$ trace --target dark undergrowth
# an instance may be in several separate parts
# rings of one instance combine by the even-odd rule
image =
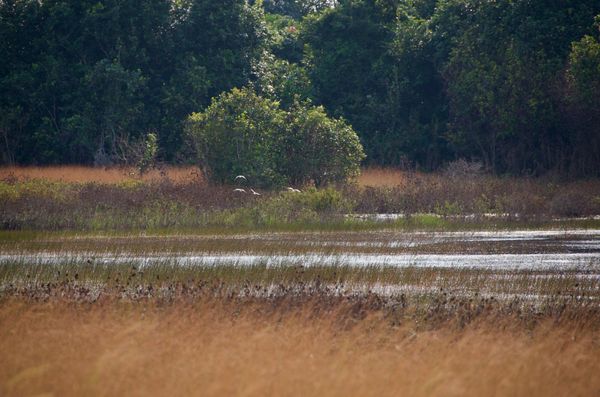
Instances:
[[[351,185],[321,189],[307,188],[300,193],[285,191],[263,191],[258,195],[234,192],[233,186],[214,186],[192,179],[179,184],[169,180],[143,182],[135,180],[112,184],[55,182],[37,179],[6,178],[0,182],[0,230],[42,230],[51,231],[70,230],[93,231],[120,230],[248,230],[259,229],[282,230],[365,230],[384,227],[446,229],[466,227],[499,228],[517,224],[521,227],[540,227],[557,218],[588,218],[600,214],[600,180],[555,183],[543,180],[500,178],[482,175],[435,175],[407,174],[396,187],[374,187]],[[347,215],[385,213],[402,214],[402,218],[385,221],[352,217]]]

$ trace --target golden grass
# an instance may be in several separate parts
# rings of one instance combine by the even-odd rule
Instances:
[[[149,304],[129,304],[109,301],[88,306],[61,302],[35,303],[6,299],[0,305],[0,395],[110,396],[114,395],[301,396],[597,396],[600,389],[600,349],[597,332],[589,329],[576,329],[568,324],[545,322],[528,331],[510,324],[479,322],[462,329],[447,327],[433,331],[418,331],[412,323],[392,328],[376,314],[351,326],[334,321],[340,313],[316,314],[301,310],[266,312],[255,304],[238,307],[222,302],[206,302],[193,305],[180,304],[160,307]]]
[[[41,167],[31,166],[6,166],[0,167],[0,179],[14,177],[20,179],[43,179],[53,181],[83,183],[87,182],[106,183],[118,183],[134,179],[140,179],[146,181],[154,181],[166,178],[177,183],[189,182],[200,177],[199,170],[195,167],[183,167],[169,166],[151,170],[141,176],[134,167],[110,167],[112,168],[67,165],[60,166],[45,166]],[[376,187],[401,185],[406,179],[406,172],[391,168],[373,167],[364,168],[357,182],[361,186],[371,186]]]
[[[12,178],[25,179],[41,179],[71,183],[81,183],[92,182],[109,184],[122,182],[130,180],[157,181],[167,179],[175,183],[184,183],[192,181],[202,177],[196,167],[176,167],[172,166],[155,169],[149,171],[140,176],[139,171],[133,167],[111,168],[79,166],[54,166],[36,167],[6,166],[0,168],[0,179]]]
[[[407,181],[407,172],[392,168],[372,167],[368,167],[363,170],[357,180],[358,185],[362,187],[370,186],[371,187],[392,187],[401,186]]]

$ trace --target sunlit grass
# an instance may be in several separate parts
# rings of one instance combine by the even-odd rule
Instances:
[[[126,183],[134,181],[142,181],[146,182],[168,180],[177,183],[183,183],[196,182],[203,177],[196,167],[184,167],[166,166],[159,169],[153,169],[142,174],[134,167],[97,167],[66,165],[59,166],[30,167],[20,166],[6,166],[0,167],[0,180],[13,178],[21,180],[44,180],[57,182],[74,183],[91,183],[118,184]]]

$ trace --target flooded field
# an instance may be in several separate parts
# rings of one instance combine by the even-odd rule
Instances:
[[[33,273],[48,272],[55,266],[69,267],[73,272],[80,266],[107,271],[127,266],[153,273],[158,272],[216,279],[230,278],[230,293],[240,294],[239,286],[247,281],[260,286],[252,291],[251,295],[267,297],[291,293],[297,294],[324,289],[331,295],[341,295],[375,293],[382,296],[421,295],[445,291],[457,296],[476,295],[501,299],[522,298],[530,300],[564,297],[596,301],[600,296],[600,230],[558,230],[524,231],[427,232],[398,232],[274,233],[239,235],[119,236],[45,236],[21,240],[6,240],[1,243],[0,265],[4,268],[4,285],[19,283],[6,269],[17,266],[36,269]],[[98,284],[99,280],[89,279],[88,284]],[[287,288],[280,288],[283,281]]]
[[[280,265],[290,262],[309,266],[314,265],[452,267],[505,269],[540,269],[557,270],[594,269],[600,265],[600,230],[547,230],[541,231],[412,232],[384,232],[287,233],[234,235],[124,236],[91,236],[45,237],[0,242],[0,260],[52,263],[83,259],[103,262],[138,261],[142,264],[158,260],[169,260],[182,265],[213,265],[226,264],[249,265],[257,264]]]

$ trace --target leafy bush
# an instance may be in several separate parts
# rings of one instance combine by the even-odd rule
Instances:
[[[312,180],[317,187],[333,182],[342,181],[359,174],[359,164],[365,157],[360,141],[350,125],[341,119],[328,118],[323,107],[305,107],[297,105],[292,108],[287,117],[289,128],[281,148],[285,151],[282,160],[286,174],[292,183],[302,185]]]
[[[142,174],[155,165],[157,152],[158,152],[158,138],[156,133],[149,133],[146,137],[146,142],[145,140],[143,155],[138,164],[138,168],[141,174]]]
[[[257,186],[270,186],[279,185],[285,182],[285,178],[278,170],[276,158],[276,143],[285,132],[283,128],[285,113],[279,109],[277,103],[260,97],[248,89],[234,89],[213,100],[211,105],[202,113],[195,113],[190,116],[186,130],[197,155],[199,163],[211,181],[225,183],[233,181],[236,175],[244,175]]]
[[[328,118],[323,108],[296,104],[288,111],[281,110],[278,103],[261,97],[248,88],[236,89],[221,95],[202,113],[195,113],[190,116],[186,130],[199,162],[212,182],[232,182],[236,175],[245,175],[253,186],[268,187],[282,186],[287,183],[302,184],[312,181],[318,186],[332,182],[343,181],[358,174],[360,162],[365,156],[358,138],[352,127],[342,120]]]

